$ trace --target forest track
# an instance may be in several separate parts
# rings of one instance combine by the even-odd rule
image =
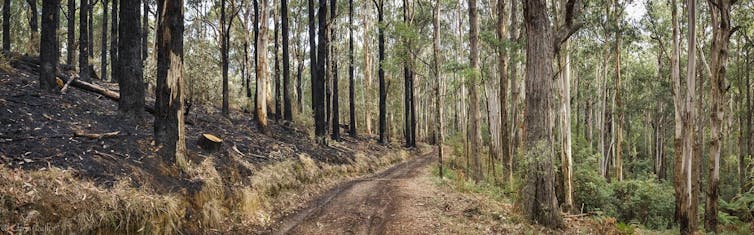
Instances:
[[[433,151],[399,164],[372,176],[343,183],[328,191],[296,212],[281,219],[272,234],[386,234],[398,231],[403,231],[407,228],[420,229],[422,226],[401,215],[417,215],[412,211],[404,211],[413,209],[412,204],[427,194],[414,182],[421,175],[423,168],[428,166],[435,158],[437,152]]]

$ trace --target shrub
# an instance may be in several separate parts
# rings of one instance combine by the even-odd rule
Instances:
[[[613,183],[613,205],[615,209],[615,216],[622,221],[631,221],[636,220],[648,227],[654,229],[665,228],[672,223],[672,219],[674,215],[674,207],[675,201],[673,189],[671,185],[659,183],[653,179],[647,178],[648,179],[627,180]]]

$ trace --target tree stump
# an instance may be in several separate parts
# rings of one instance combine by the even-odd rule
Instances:
[[[199,146],[206,151],[211,153],[219,150],[223,140],[211,134],[203,134],[199,137],[198,144]]]

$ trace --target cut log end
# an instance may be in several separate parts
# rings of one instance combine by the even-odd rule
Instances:
[[[199,137],[198,142],[198,144],[201,148],[210,153],[215,152],[219,150],[223,140],[218,137],[211,134],[203,134]]]

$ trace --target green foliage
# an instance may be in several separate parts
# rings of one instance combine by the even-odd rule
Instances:
[[[636,219],[648,227],[654,229],[663,228],[671,224],[674,213],[674,192],[671,185],[661,184],[653,179],[644,179],[642,180],[626,180],[612,184],[614,193],[612,202],[615,209],[615,214],[618,219],[625,221]]]
[[[656,229],[665,228],[673,222],[674,204],[674,198],[672,185],[658,182],[651,175],[637,179],[626,180],[619,182],[608,183],[604,177],[599,174],[598,160],[601,156],[595,153],[582,138],[577,138],[574,147],[574,157],[576,161],[574,167],[574,199],[577,207],[582,207],[584,211],[589,212],[599,211],[606,215],[615,217],[620,221],[634,221],[640,223],[649,228]]]

